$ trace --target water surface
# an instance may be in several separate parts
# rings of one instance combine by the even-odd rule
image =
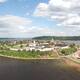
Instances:
[[[67,66],[62,60],[19,60],[11,59],[0,57],[0,80],[80,80],[80,72],[79,72],[75,70],[71,67]]]

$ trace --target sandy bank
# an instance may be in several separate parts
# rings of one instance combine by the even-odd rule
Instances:
[[[80,64],[76,62],[69,58],[65,58],[64,61],[64,63],[70,67],[72,67],[76,70],[80,72]]]

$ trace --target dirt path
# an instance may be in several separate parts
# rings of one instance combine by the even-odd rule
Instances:
[[[73,61],[71,59],[65,58],[64,61],[69,67],[72,67],[76,70],[80,72],[80,64]]]

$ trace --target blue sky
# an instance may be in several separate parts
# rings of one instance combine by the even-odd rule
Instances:
[[[80,34],[80,3],[79,5],[80,1],[78,0],[0,0],[0,37],[27,37],[44,36],[49,36],[47,35],[53,36],[51,35],[56,36],[79,36]]]
[[[38,0],[6,0],[6,2],[5,3],[0,5],[0,14],[3,14],[1,15],[6,14],[11,14],[21,16],[25,16],[26,13],[28,13],[32,14],[38,3],[39,5],[39,2],[49,2],[46,0],[40,0],[42,1]]]

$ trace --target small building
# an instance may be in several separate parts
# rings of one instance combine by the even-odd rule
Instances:
[[[31,42],[29,45],[29,47],[35,47],[36,46],[36,42],[34,40],[32,44]]]

